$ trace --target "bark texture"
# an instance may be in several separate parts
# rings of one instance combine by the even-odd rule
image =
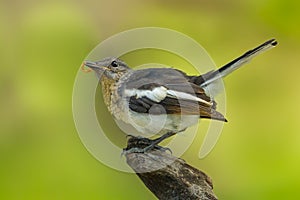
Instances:
[[[189,165],[182,159],[175,157],[167,150],[158,146],[152,150],[148,151],[145,153],[138,153],[134,151],[138,148],[140,149],[148,146],[151,141],[145,138],[130,137],[125,150],[125,155],[127,163],[136,173],[150,191],[159,199],[168,200],[168,199],[187,200],[192,200],[196,199],[203,200],[218,200],[212,190],[213,188],[212,180],[203,172]]]

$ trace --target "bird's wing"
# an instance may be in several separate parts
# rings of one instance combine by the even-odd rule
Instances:
[[[202,118],[210,118],[225,121],[227,121],[222,114],[216,111],[216,102],[206,95],[204,90],[196,84],[189,82],[188,76],[180,71],[172,69],[159,69],[148,69],[133,71],[127,80],[124,89],[124,95],[129,101],[129,108],[135,112],[152,114],[156,115],[163,114],[167,114],[198,115]]]

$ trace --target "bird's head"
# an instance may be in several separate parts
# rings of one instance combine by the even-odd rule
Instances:
[[[118,81],[122,75],[123,75],[129,71],[130,69],[125,62],[117,58],[112,57],[108,57],[98,61],[94,62],[90,61],[86,61],[82,64],[85,66],[94,71],[101,80],[102,75],[111,80]]]

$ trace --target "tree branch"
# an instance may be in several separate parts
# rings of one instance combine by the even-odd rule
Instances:
[[[218,200],[212,190],[213,188],[211,179],[203,172],[189,165],[183,160],[172,155],[163,148],[158,146],[152,150],[145,153],[130,153],[130,149],[135,148],[143,148],[149,145],[150,140],[145,138],[130,137],[128,140],[126,149],[123,149],[128,152],[125,155],[127,163],[136,173],[150,191],[159,199],[178,199],[190,200],[194,199],[207,200]]]

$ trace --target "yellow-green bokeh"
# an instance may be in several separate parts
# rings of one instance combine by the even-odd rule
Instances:
[[[72,95],[73,83],[80,64],[91,50],[101,41],[112,35],[131,28],[150,26],[156,26],[174,29],[190,36],[204,46],[219,67],[245,51],[273,37],[279,41],[278,47],[259,57],[225,80],[227,103],[227,117],[229,121],[224,127],[221,137],[213,151],[203,160],[198,159],[199,148],[204,136],[200,134],[183,158],[212,177],[215,186],[214,191],[220,199],[299,199],[300,177],[300,134],[299,113],[300,89],[299,78],[300,70],[298,59],[300,53],[299,2],[291,0],[214,1],[200,1],[192,0],[176,2],[168,0],[164,1],[153,0],[145,1],[132,0],[126,1],[33,1],[1,1],[0,6],[0,145],[0,199],[153,199],[154,197],[134,174],[121,173],[103,165],[92,157],[81,143],[76,131],[72,116]],[[130,59],[138,59],[128,55],[128,63],[139,63]]]

